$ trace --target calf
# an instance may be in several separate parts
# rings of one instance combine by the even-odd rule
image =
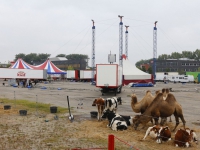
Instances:
[[[155,125],[153,126],[148,128],[144,137],[143,139],[144,141],[147,136],[148,135],[149,135],[153,138],[155,138],[157,143],[162,143],[162,141],[166,141],[171,140],[171,134],[170,130],[168,126],[163,127],[157,126],[159,125]]]
[[[94,100],[92,106],[96,106],[98,111],[98,118],[97,116],[99,122],[100,121],[103,119],[101,117],[104,109],[105,107],[105,100],[102,98],[98,98]]]
[[[116,113],[118,105],[118,102],[116,97],[111,97],[113,98],[107,98],[105,101],[105,110],[109,110],[115,112]]]
[[[188,128],[184,129],[179,129],[175,134],[175,138],[174,143],[176,147],[187,147],[191,146],[191,143],[192,141],[196,143],[196,145],[198,141],[197,140],[197,136],[195,132],[193,131],[195,130],[191,130]]]
[[[112,128],[112,130],[126,130],[127,128],[127,124],[124,118],[118,114],[113,113],[112,111],[107,110],[103,112],[102,118],[107,118],[109,122],[109,124],[107,126]]]
[[[118,105],[122,105],[122,101],[121,97],[117,97],[117,99]]]

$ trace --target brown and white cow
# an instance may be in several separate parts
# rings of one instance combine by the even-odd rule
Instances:
[[[155,138],[157,143],[162,143],[162,141],[167,141],[171,140],[171,133],[169,127],[167,126],[162,127],[162,126],[155,125],[153,126],[148,128],[144,137],[143,140],[145,140],[145,138],[149,135],[153,138]]]
[[[99,122],[100,121],[103,119],[101,117],[103,112],[105,108],[105,100],[102,98],[98,98],[94,100],[92,106],[97,106],[98,114],[98,118],[97,116]]]
[[[196,145],[198,141],[197,140],[197,136],[194,130],[191,130],[188,128],[184,129],[179,129],[175,134],[175,136],[174,143],[176,147],[187,147],[191,146],[191,143],[192,141],[196,143]]]

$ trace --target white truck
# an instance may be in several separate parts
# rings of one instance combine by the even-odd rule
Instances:
[[[105,94],[103,93],[113,92],[115,93],[115,97],[117,93],[121,93],[122,85],[122,67],[118,66],[118,64],[96,64],[96,87],[97,87],[101,88],[101,92],[103,96]]]
[[[83,81],[90,81],[95,77],[92,77],[92,73],[93,71],[91,70],[80,70],[80,80]],[[95,75],[96,71],[94,71],[94,72]]]
[[[0,78],[9,79],[47,79],[47,70],[41,70],[25,69],[16,69],[4,68],[0,68]]]

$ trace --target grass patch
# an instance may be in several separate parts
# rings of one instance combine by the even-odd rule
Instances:
[[[0,98],[0,106],[1,104],[4,105],[10,105],[13,107],[11,108],[20,109],[24,109],[29,111],[30,112],[35,111],[36,109],[45,113],[49,113],[50,112],[50,108],[51,104],[40,103],[26,100],[13,100],[2,98]],[[68,112],[68,108],[65,108],[57,106],[57,113],[64,113]]]

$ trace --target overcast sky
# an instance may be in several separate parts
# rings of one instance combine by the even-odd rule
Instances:
[[[95,48],[96,54],[96,63],[108,63],[108,53],[117,54],[117,63],[119,54],[119,20],[118,15],[123,15],[123,25],[129,25],[128,53],[129,59],[133,64],[142,59],[149,59],[153,57],[153,32],[154,22],[158,20],[157,29],[157,55],[164,54],[170,54],[173,52],[182,52],[183,50],[194,51],[200,48],[200,0],[125,0],[41,0],[0,0],[0,62],[2,63],[10,61],[14,59],[16,54],[23,53],[27,54],[32,53],[48,53],[53,57],[59,54],[86,54],[91,58],[92,44],[92,23],[91,19],[95,20],[96,34]],[[125,34],[122,35],[125,43]],[[125,26],[122,31],[125,32]]]

